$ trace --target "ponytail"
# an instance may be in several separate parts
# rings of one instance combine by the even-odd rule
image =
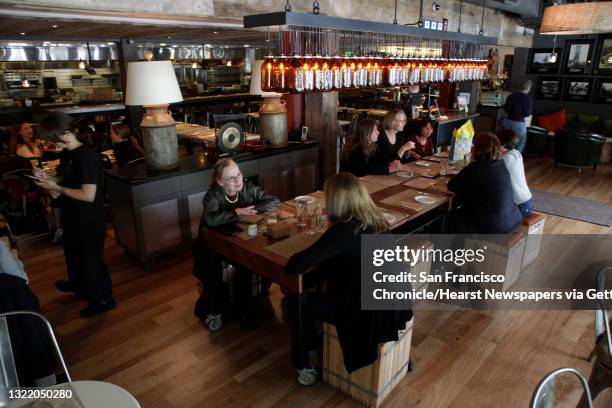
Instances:
[[[78,141],[89,147],[92,147],[92,132],[86,124],[84,120],[76,120],[69,115],[62,112],[52,112],[43,118],[39,125],[39,132],[42,138],[53,143],[62,142],[60,136],[68,132],[70,132],[74,134]]]

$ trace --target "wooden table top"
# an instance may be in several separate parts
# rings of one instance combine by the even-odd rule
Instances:
[[[266,247],[281,241],[272,239],[263,234],[261,225],[257,236],[249,239],[245,239],[239,236],[228,236],[216,230],[210,229],[203,230],[203,238],[206,246],[222,256],[288,289],[298,292],[302,291],[302,281],[300,276],[290,276],[285,274],[284,269],[289,257],[270,251]],[[376,205],[383,210],[390,222],[390,229],[395,229],[435,209],[450,210],[453,195],[444,188],[446,179],[440,178],[436,180],[439,188],[415,189],[402,184],[409,180],[401,180],[396,184],[396,179],[392,183],[380,184],[374,179],[367,182],[371,196]],[[433,204],[420,204],[415,201],[410,207],[407,201],[406,206],[398,205],[396,197],[413,197],[417,195],[433,196],[437,201]],[[304,228],[298,227],[294,220],[291,226],[290,237],[305,233]],[[281,204],[281,210],[295,215],[295,210],[290,201]],[[319,191],[310,194],[314,197],[320,197],[323,193]],[[385,176],[391,178],[396,176]]]

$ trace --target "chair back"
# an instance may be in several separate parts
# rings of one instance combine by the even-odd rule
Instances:
[[[134,159],[125,163],[123,166],[124,167],[130,167],[141,163],[144,162],[145,158],[144,157],[141,157]]]
[[[555,396],[555,380],[558,375],[564,373],[572,373],[576,375],[582,384],[586,398],[588,408],[593,408],[593,403],[589,387],[586,378],[578,371],[572,368],[559,368],[546,375],[539,383],[532,397],[530,405],[531,408],[551,408],[556,405],[554,404]]]
[[[54,348],[55,352],[65,374],[68,382],[72,381],[58,343],[51,325],[47,319],[39,313],[28,311],[14,311],[12,312],[0,313],[0,362],[2,372],[0,378],[0,392],[3,387],[19,387],[16,369],[15,367],[7,322],[7,317],[12,316],[31,316],[42,321],[48,333]],[[2,400],[2,393],[0,393],[0,403]]]
[[[591,133],[565,129],[559,129],[555,132],[554,153],[555,162],[576,166],[588,166],[599,163],[602,148],[606,140],[603,136]]]
[[[605,335],[607,343],[607,348],[608,356],[612,362],[612,336],[610,328],[610,320],[606,306],[603,300],[601,300],[596,303],[595,314],[595,342],[597,343],[600,336]],[[612,266],[601,269],[596,276],[596,280],[597,292],[604,292],[606,288],[605,281],[606,283],[606,275],[612,271]]]

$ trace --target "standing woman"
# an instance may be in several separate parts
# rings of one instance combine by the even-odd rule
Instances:
[[[423,119],[419,124],[418,133],[410,136],[408,140],[413,142],[415,146],[414,149],[410,150],[410,155],[417,159],[428,156],[432,156],[434,153],[433,144],[431,138],[433,131],[433,126],[432,122],[428,119]]]
[[[402,160],[407,152],[415,147],[414,143],[406,139],[401,133],[407,121],[405,112],[401,109],[396,108],[389,111],[383,120],[382,124],[383,130],[378,139],[378,158],[383,162],[390,163],[396,160]]]
[[[377,147],[376,143],[379,137],[379,133],[376,121],[372,119],[365,119],[359,121],[351,138],[342,151],[341,165],[340,170],[345,172],[349,172],[358,177],[361,177],[370,174],[389,174],[397,171],[400,163],[399,160],[394,160],[390,163],[384,162],[380,162],[376,156]]]
[[[63,244],[68,275],[68,280],[57,281],[55,287],[62,292],[71,292],[81,299],[88,301],[89,305],[80,311],[81,317],[91,317],[107,311],[117,306],[112,295],[111,278],[103,258],[104,252],[105,229],[104,194],[104,174],[101,159],[90,147],[90,133],[87,127],[76,122],[69,115],[59,112],[53,112],[44,118],[39,126],[41,136],[59,147],[69,151],[61,180],[49,176],[44,173],[38,173],[42,180],[37,185],[49,191],[51,195],[60,198],[61,222],[63,233]]]
[[[525,119],[532,115],[532,102],[529,94],[533,83],[529,80],[523,80],[518,91],[509,95],[504,106],[504,110],[507,116],[503,119],[502,127],[506,129],[512,129],[519,135],[519,142],[516,148],[518,152],[522,153],[526,145],[527,137],[527,125]]]

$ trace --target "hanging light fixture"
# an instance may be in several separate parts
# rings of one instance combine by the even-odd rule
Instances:
[[[553,35],[559,34],[563,35],[576,34],[603,33],[612,31],[612,23],[609,17],[612,13],[612,2],[591,2],[564,4],[560,1],[555,1],[554,5],[546,7],[544,11],[540,30],[540,34]]]
[[[551,53],[548,57],[547,59],[548,63],[549,63],[553,64],[557,62],[556,44],[556,40],[557,36],[556,33],[553,40],[553,49]]]

